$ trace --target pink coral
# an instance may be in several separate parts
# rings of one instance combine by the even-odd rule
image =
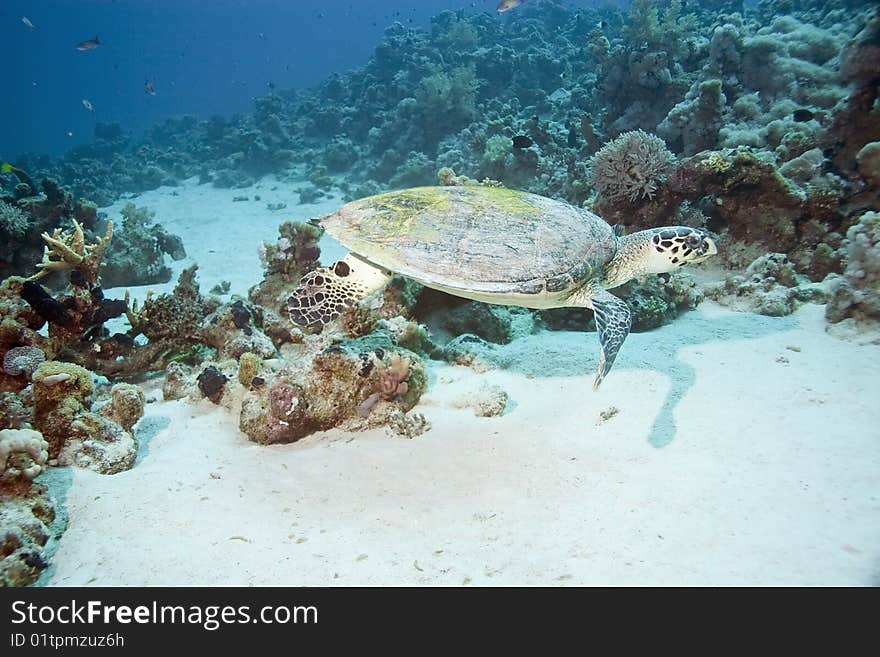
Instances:
[[[363,418],[367,417],[379,400],[392,401],[395,397],[406,394],[410,388],[404,379],[409,375],[410,360],[406,357],[402,358],[397,354],[392,354],[388,367],[382,369],[379,373],[379,379],[377,385],[377,390],[360,403],[357,408],[358,415]]]
[[[408,390],[408,384],[403,380],[408,376],[410,362],[408,358],[402,358],[397,354],[393,354],[390,360],[389,366],[380,371],[379,375],[378,392],[381,398],[387,401],[391,401],[396,396],[405,394]]]

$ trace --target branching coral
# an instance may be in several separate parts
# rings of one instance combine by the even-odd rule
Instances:
[[[659,186],[670,172],[674,162],[674,157],[667,149],[663,139],[640,130],[636,130],[624,133],[604,145],[590,160],[591,179],[599,193],[610,201],[618,201],[626,199],[632,202],[646,198],[653,198]]]
[[[65,270],[74,270],[80,273],[90,286],[98,285],[99,270],[104,254],[112,239],[113,229],[113,222],[108,222],[104,238],[98,237],[94,244],[86,244],[82,226],[73,219],[73,231],[65,232],[60,228],[56,228],[51,235],[43,232],[42,237],[46,244],[42,262],[36,265],[39,271],[28,279],[35,281],[54,271]]]

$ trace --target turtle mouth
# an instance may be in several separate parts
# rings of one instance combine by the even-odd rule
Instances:
[[[691,259],[691,263],[700,263],[706,260],[710,257],[718,253],[717,246],[714,240],[709,237],[704,237],[699,248],[697,256]]]

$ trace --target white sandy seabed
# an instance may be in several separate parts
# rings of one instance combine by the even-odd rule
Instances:
[[[158,386],[146,389],[151,402],[137,429],[142,451],[134,469],[111,477],[68,468],[52,470],[49,481],[70,519],[43,585],[880,585],[880,347],[856,345],[827,335],[821,306],[806,306],[788,318],[771,318],[731,311],[708,302],[659,330],[630,336],[614,368],[598,393],[590,389],[599,345],[593,333],[545,332],[508,345],[510,369],[483,372],[432,362],[429,389],[417,407],[433,428],[412,441],[377,430],[361,433],[323,432],[289,445],[259,446],[238,431],[236,418],[210,402],[162,401]],[[340,199],[300,206],[291,186],[267,180],[247,190],[218,190],[192,183],[140,195],[134,202],[156,210],[156,220],[184,239],[189,258],[174,265],[175,273],[196,260],[203,291],[226,279],[239,295],[262,277],[255,245],[276,239],[280,221],[307,218],[335,209]],[[459,402],[487,385],[501,386],[511,399],[503,416],[481,419]],[[266,203],[287,202],[287,209],[270,213]],[[261,201],[231,202],[235,195],[256,195]],[[116,220],[123,201],[107,210]],[[339,256],[325,244],[325,261]]]

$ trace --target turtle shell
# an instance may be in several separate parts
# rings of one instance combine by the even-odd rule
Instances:
[[[535,294],[560,292],[600,273],[603,267],[617,252],[617,240],[608,224],[596,215],[563,202],[526,192],[487,186],[446,186],[413,188],[376,195],[351,202],[320,220],[328,234],[352,251],[374,264],[431,285],[491,294]]]

